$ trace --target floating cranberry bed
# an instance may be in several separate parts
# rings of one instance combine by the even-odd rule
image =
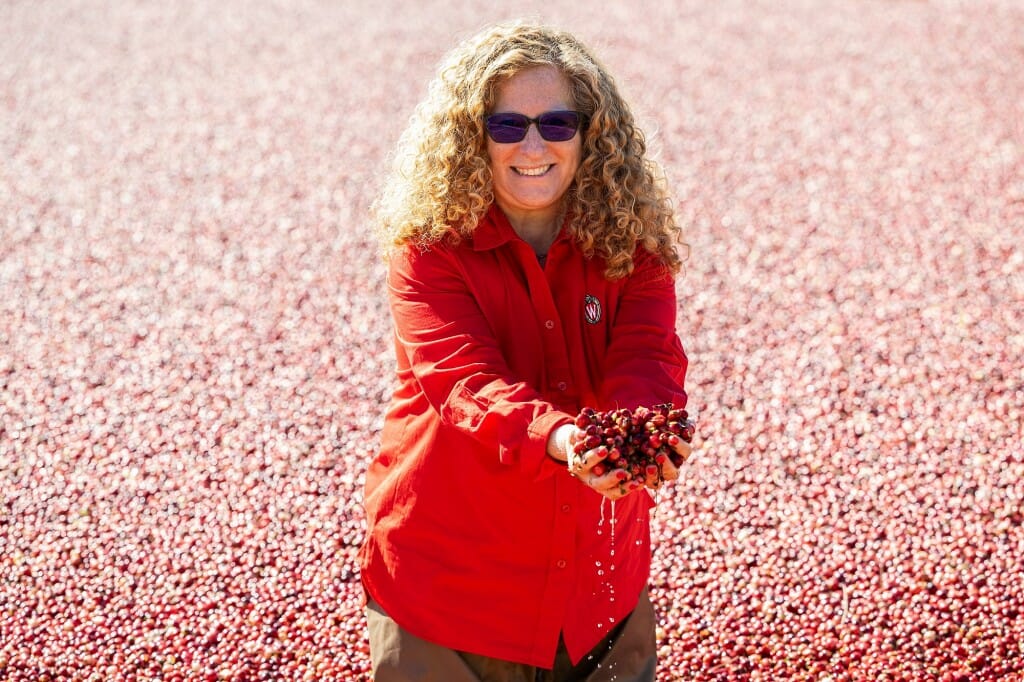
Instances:
[[[416,3],[248,3],[8,3],[0,15],[0,681],[367,680],[369,663],[355,554],[365,532],[359,495],[392,385],[391,333],[379,258],[366,217],[378,171],[446,45],[494,17],[484,4]],[[659,614],[660,682],[680,680],[1011,680],[1024,678],[1024,250],[1024,115],[1020,33],[1024,10],[1017,2],[620,3],[607,14],[556,0],[538,10],[589,38],[616,73],[669,176],[691,251],[679,288],[679,331],[690,358],[688,410],[700,412],[691,458],[656,496],[651,594]]]

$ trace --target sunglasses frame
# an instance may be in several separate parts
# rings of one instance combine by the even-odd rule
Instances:
[[[522,141],[528,133],[530,125],[535,125],[541,138],[549,142],[565,142],[573,139],[579,131],[585,127],[587,118],[585,114],[574,110],[550,110],[532,118],[517,112],[499,112],[485,117],[485,130],[492,141],[499,144],[514,144]],[[514,118],[520,123],[527,123],[521,128],[504,126],[505,130],[515,129],[521,131],[521,135],[518,139],[502,140],[496,139],[491,128],[492,120],[498,117],[507,117]],[[569,115],[576,118],[576,124],[572,128],[573,134],[563,139],[549,138],[544,131],[544,127],[552,127],[568,130],[568,126],[545,124],[542,119],[552,116],[564,116]]]

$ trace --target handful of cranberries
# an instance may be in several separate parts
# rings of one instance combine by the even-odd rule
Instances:
[[[592,468],[594,475],[601,475],[616,470],[624,471],[627,475],[623,482],[632,480],[642,483],[663,480],[662,465],[667,460],[680,467],[684,459],[673,449],[680,441],[691,442],[695,431],[695,423],[684,409],[675,408],[670,404],[660,404],[649,408],[641,406],[632,411],[624,408],[602,411],[584,407],[574,421],[576,426],[586,435],[573,446],[577,455],[604,445],[608,452],[606,459]]]

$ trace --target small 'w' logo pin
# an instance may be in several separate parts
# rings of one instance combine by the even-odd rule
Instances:
[[[584,316],[587,323],[596,324],[601,320],[601,305],[598,299],[592,295],[586,294],[584,301]]]

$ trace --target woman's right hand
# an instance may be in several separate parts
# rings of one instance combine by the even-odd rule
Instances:
[[[558,427],[549,438],[548,452],[554,458],[567,463],[569,473],[597,492],[612,500],[620,499],[646,485],[636,481],[625,482],[630,476],[624,471],[615,468],[605,472],[596,473],[594,469],[598,465],[602,464],[608,455],[608,449],[604,445],[576,454],[575,445],[587,436],[574,425],[569,424]],[[668,461],[661,467],[667,481],[678,477],[678,470]],[[648,484],[648,487],[657,488],[660,482]]]

